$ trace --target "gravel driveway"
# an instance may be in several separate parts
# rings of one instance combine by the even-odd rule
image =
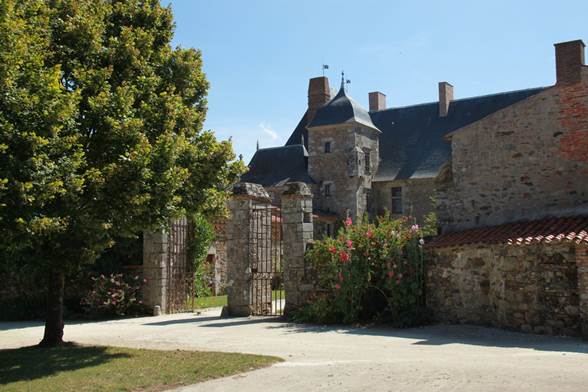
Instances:
[[[401,330],[377,328],[320,327],[289,324],[261,318],[219,319],[220,309],[205,311],[198,316],[187,314],[66,325],[65,336],[67,340],[83,343],[166,349],[190,349],[241,352],[274,355],[284,358],[285,362],[261,370],[182,388],[181,391],[257,391],[525,391],[576,392],[588,390],[588,344],[577,339],[548,337],[507,332],[495,329],[467,326],[433,326]],[[0,348],[36,344],[42,336],[42,325],[38,323],[0,323]]]

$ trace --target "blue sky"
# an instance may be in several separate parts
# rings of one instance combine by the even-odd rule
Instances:
[[[554,84],[555,78],[554,43],[580,38],[588,44],[588,1],[544,0],[527,1],[503,0],[481,1],[402,1],[238,0],[162,0],[163,5],[171,2],[176,25],[174,45],[202,49],[204,69],[211,84],[208,100],[209,107],[205,128],[214,130],[220,139],[232,138],[235,150],[248,162],[254,152],[257,139],[262,148],[282,145],[295,127],[306,109],[308,78],[321,75],[321,64],[326,63],[331,67],[326,73],[332,87],[339,87],[341,69],[351,81],[348,94],[367,108],[367,92],[378,90],[386,94],[389,107],[404,106],[437,100],[437,82],[445,80],[454,85],[456,99],[472,96]]]

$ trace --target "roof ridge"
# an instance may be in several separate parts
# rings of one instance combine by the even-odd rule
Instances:
[[[304,146],[303,144],[286,144],[281,146],[277,146],[271,147],[261,148],[258,150],[255,151],[257,152],[262,151],[266,151],[285,148],[290,148]]]
[[[516,90],[505,91],[503,92],[493,93],[475,96],[456,99],[452,100],[451,103],[464,101],[481,98],[486,98],[496,96],[529,91],[534,90],[543,90],[553,86],[541,86],[539,87],[535,87]],[[422,106],[434,104],[438,104],[439,101],[431,101],[417,104],[394,107],[391,107],[386,109],[375,111],[369,111],[370,114],[383,112],[392,110],[403,109]]]

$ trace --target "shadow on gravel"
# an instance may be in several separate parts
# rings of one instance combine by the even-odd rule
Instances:
[[[143,323],[142,325],[149,326],[163,326],[183,324],[195,324],[212,321],[221,319],[217,316],[198,317],[197,316],[193,318],[175,319],[160,321],[147,323]]]
[[[336,332],[355,335],[376,336],[417,340],[414,345],[438,346],[452,344],[458,344],[505,348],[523,348],[541,351],[566,352],[588,354],[588,343],[578,338],[541,335],[507,331],[495,328],[467,325],[435,325],[403,329],[380,327],[322,326],[301,324],[282,323],[274,326],[268,326],[268,328],[280,328],[286,330],[286,333],[315,333]]]

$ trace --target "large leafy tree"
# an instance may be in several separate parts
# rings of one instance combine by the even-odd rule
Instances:
[[[217,141],[211,132],[202,130],[206,109],[207,82],[203,71],[200,51],[171,47],[173,25],[171,9],[162,7],[157,0],[0,0],[0,261],[28,265],[48,275],[48,309],[42,346],[61,344],[63,335],[63,295],[65,275],[91,261],[112,244],[114,237],[164,225],[172,218],[187,213],[215,214],[223,209],[227,187],[242,172],[243,163],[235,160],[230,143]]]

